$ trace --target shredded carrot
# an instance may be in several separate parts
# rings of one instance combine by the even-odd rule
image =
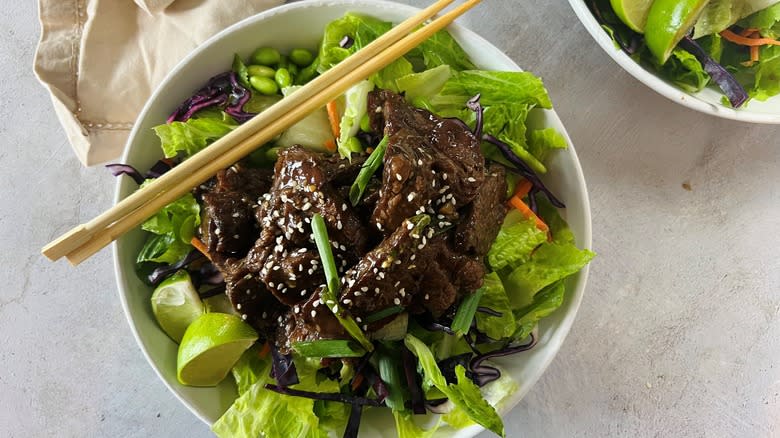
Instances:
[[[208,252],[208,250],[206,246],[201,240],[196,237],[193,236],[192,240],[191,238],[191,243],[193,247],[194,247],[203,254],[210,260],[211,260],[211,258]]]
[[[531,182],[525,179],[521,179],[517,184],[515,189],[514,196],[515,196],[521,199],[527,195],[528,195],[533,186]]]
[[[331,126],[332,132],[335,138],[340,138],[340,121],[337,102],[338,101],[334,100],[329,102],[326,106],[328,116]]]
[[[545,233],[549,233],[549,228],[545,222],[540,218],[517,196],[513,196],[510,200],[510,204],[517,209],[526,217],[530,219],[534,219],[537,227]]]
[[[337,146],[335,140],[333,139],[328,139],[324,144],[325,148],[329,151],[331,152],[335,152],[337,150]]]
[[[270,352],[271,347],[270,346],[269,342],[265,342],[260,352],[259,353],[260,358],[264,358],[267,357]]]
[[[759,50],[759,46],[751,46],[750,49],[750,58],[751,62],[755,62],[759,61],[759,55],[760,51]]]
[[[352,390],[355,391],[359,388],[362,383],[364,379],[364,377],[362,373],[360,373],[355,376],[352,382],[351,387]]]
[[[719,34],[726,40],[736,44],[747,46],[780,45],[780,41],[769,38],[754,38],[742,36],[735,33],[729,30],[724,30]]]
[[[759,29],[751,28],[746,28],[742,30],[739,35],[745,37],[752,37],[753,35],[754,34],[759,32]]]

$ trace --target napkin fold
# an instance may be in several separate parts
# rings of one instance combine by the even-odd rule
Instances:
[[[39,0],[39,15],[42,31],[34,62],[34,70],[39,80],[50,92],[55,111],[77,156],[84,165],[92,165],[116,159],[120,156],[133,123],[149,96],[170,70],[185,56],[205,40],[229,25],[269,8],[282,4],[282,0]]]

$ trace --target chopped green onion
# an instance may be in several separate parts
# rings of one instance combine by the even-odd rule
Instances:
[[[400,313],[404,311],[404,307],[398,306],[393,306],[376,312],[369,315],[364,318],[365,323],[373,323],[393,315]]]
[[[373,346],[352,317],[338,305],[338,295],[340,288],[340,282],[336,265],[331,248],[327,230],[324,220],[320,214],[315,213],[312,218],[312,231],[324,270],[327,282],[327,286],[322,292],[322,301],[334,314],[346,331],[368,351],[373,351]]]
[[[457,311],[451,327],[457,336],[462,336],[469,331],[481,298],[483,293],[483,289],[479,289],[463,299]]]
[[[292,344],[292,348],[300,355],[304,357],[332,358],[351,357],[362,357],[366,353],[364,349],[351,340],[326,340],[322,340],[297,342]]]
[[[356,206],[360,201],[367,186],[370,179],[382,163],[383,159],[388,143],[388,136],[385,136],[363,165],[355,181],[351,187],[349,195],[350,201],[353,206]]]
[[[381,380],[387,385],[388,393],[384,400],[387,406],[394,410],[400,411],[404,410],[405,399],[404,395],[405,383],[405,375],[400,360],[400,356],[397,352],[399,347],[391,348],[386,344],[380,344],[381,346],[377,351],[376,355],[377,359],[377,366]]]

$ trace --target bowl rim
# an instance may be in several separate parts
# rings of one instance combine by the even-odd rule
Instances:
[[[588,7],[584,0],[568,0],[570,5],[581,22],[592,37],[613,60],[633,77],[656,92],[674,102],[702,113],[736,121],[764,124],[780,124],[780,114],[771,114],[754,112],[748,108],[736,109],[708,102],[693,94],[686,92],[662,79],[655,74],[647,70],[621,50],[616,48],[611,38],[602,28]]]
[[[399,12],[411,14],[421,9],[416,7],[386,0],[304,0],[274,7],[243,19],[225,28],[206,40],[184,57],[164,78],[149,97],[138,115],[124,147],[121,162],[128,162],[132,144],[140,129],[140,121],[144,119],[156,101],[161,97],[161,93],[165,86],[175,78],[186,65],[202,51],[228,35],[242,28],[294,9],[305,8],[315,5],[330,6],[370,4],[390,8],[396,8]],[[557,355],[572,326],[580,307],[589,275],[590,263],[578,272],[574,285],[568,293],[571,298],[569,311],[557,326],[555,335],[547,341],[551,351],[534,371],[513,394],[508,397],[499,410],[499,414],[503,417],[519,403],[541,377]],[[189,401],[179,389],[168,382],[156,365],[132,318],[127,298],[126,279],[128,274],[133,274],[132,270],[122,270],[118,244],[115,240],[112,244],[112,256],[117,288],[124,314],[136,343],[141,350],[147,362],[160,380],[177,399],[193,414],[210,427],[212,423],[203,411]],[[592,222],[590,202],[583,170],[571,138],[554,109],[548,110],[552,117],[558,121],[563,128],[562,133],[569,146],[566,153],[571,154],[572,166],[571,171],[577,182],[575,190],[582,203],[583,231],[577,234],[578,245],[585,249],[592,249]],[[508,62],[520,71],[520,66],[494,45],[474,32],[456,22],[447,27],[481,43],[496,48]],[[485,430],[481,425],[473,425],[457,431],[472,437]],[[122,180],[118,180],[114,192],[114,204],[122,200]]]

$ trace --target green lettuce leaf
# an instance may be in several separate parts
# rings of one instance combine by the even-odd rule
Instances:
[[[481,94],[481,102],[483,106],[523,104],[549,109],[553,107],[541,79],[529,72],[505,72],[474,70],[469,70],[455,73],[445,84],[440,93],[431,99],[434,106],[440,107],[445,106],[463,107],[465,102],[477,94]]]
[[[509,294],[513,295],[513,303],[526,303],[538,292],[547,286],[571,275],[583,268],[595,256],[591,251],[578,249],[573,243],[555,241],[544,243],[534,252],[529,261],[517,267],[506,277],[502,279]]]
[[[265,360],[259,357],[260,348],[256,345],[245,351],[231,370],[233,376],[237,386],[238,394],[243,395],[253,385],[259,381],[267,382],[271,369],[272,362],[269,355]]]
[[[419,73],[414,73],[401,77],[396,80],[396,84],[399,90],[405,93],[406,100],[413,100],[419,98],[429,98],[439,93],[446,82],[452,77],[453,71],[448,65],[443,65],[429,69]]]
[[[422,371],[423,380],[428,382],[447,396],[456,406],[464,411],[470,419],[500,436],[505,437],[503,423],[501,418],[496,411],[483,397],[479,389],[465,374],[465,368],[459,365],[455,368],[458,383],[448,384],[442,374],[430,349],[418,339],[409,333],[404,340],[406,346],[419,360],[419,365]]]
[[[752,15],[743,20],[739,23],[742,27],[759,29],[761,36],[777,39],[780,35],[780,2],[777,2],[776,4]]]
[[[766,9],[772,5],[778,3],[778,0],[712,0],[707,3],[695,24],[694,29],[694,39],[699,38],[703,36],[721,32],[731,26],[742,18]]]
[[[338,151],[342,158],[350,158],[352,152],[348,147],[348,141],[357,134],[360,128],[360,122],[362,118],[367,112],[368,98],[368,94],[373,90],[374,86],[370,81],[361,81],[350,88],[345,94],[345,104],[344,113],[340,122],[340,137],[338,140]]]
[[[487,255],[488,263],[492,269],[498,271],[508,266],[513,267],[526,262],[530,257],[533,250],[548,239],[546,234],[537,227],[534,220],[525,218],[518,210],[514,209],[508,213],[500,230]]]
[[[184,258],[192,249],[190,242],[196,229],[200,224],[200,207],[192,194],[188,193],[159,211],[141,225],[142,229],[154,234],[148,238],[137,258],[136,263],[150,262],[167,263],[172,264]],[[146,180],[142,186],[148,184],[150,180]]]
[[[302,397],[287,396],[267,389],[263,386],[270,381],[268,372],[262,371],[250,374],[245,371],[240,372],[245,375],[258,379],[238,397],[233,404],[212,426],[212,430],[219,438],[255,438],[259,436],[276,437],[325,438],[329,435],[327,425],[341,427],[346,420],[346,415],[336,407],[326,404],[321,405],[315,410],[315,400]],[[318,380],[316,363],[312,364],[307,361],[295,359],[300,383],[291,387],[298,389],[319,392],[339,392],[339,386],[337,382],[327,379]],[[323,422],[317,414],[318,412],[326,418]],[[339,421],[339,414],[344,421]]]
[[[436,424],[431,428],[427,430],[423,429],[414,422],[413,415],[406,411],[395,411],[394,409],[393,413],[395,421],[398,438],[431,438],[441,425],[441,417],[438,418]]]
[[[774,57],[768,59],[763,57],[757,68],[755,75],[755,81],[752,89],[750,93],[751,97],[761,101],[765,100],[776,95],[780,94],[780,47],[774,46],[770,48],[775,53]],[[770,50],[762,50],[763,55]]]
[[[446,65],[457,71],[468,70],[474,70],[476,67],[472,62],[464,50],[445,29],[436,33],[431,37],[424,41],[418,48],[423,57],[424,63],[427,69]]]
[[[497,273],[493,272],[485,276],[481,287],[482,295],[479,306],[488,308],[501,313],[501,316],[495,316],[481,312],[476,312],[476,320],[477,328],[491,338],[496,340],[506,338],[512,335],[514,331],[515,322],[509,300],[500,278]]]
[[[667,62],[663,66],[658,65],[653,58],[654,64],[661,74],[684,90],[690,92],[697,92],[704,88],[709,82],[710,78],[699,61],[691,53],[679,48],[675,48]]]
[[[322,73],[328,70],[378,37],[391,29],[392,24],[375,18],[351,13],[347,13],[342,17],[329,23],[326,27],[319,52],[319,62],[318,71]],[[339,44],[346,35],[354,40],[354,44],[349,49],[341,48]]]
[[[394,92],[398,92],[401,91],[397,82],[400,78],[413,74],[414,72],[412,65],[406,58],[402,57],[395,60],[390,64],[378,72],[371,76],[370,80],[379,88],[390,90]]]
[[[515,330],[512,337],[519,341],[525,339],[533,330],[539,320],[549,315],[557,309],[563,304],[565,292],[565,285],[564,280],[559,280],[544,289],[534,296],[532,304],[515,312],[514,314],[516,322]]]
[[[530,131],[528,137],[528,150],[535,158],[541,162],[544,162],[548,157],[550,152],[557,149],[567,149],[567,144],[566,139],[553,127]]]
[[[166,158],[176,157],[180,150],[188,157],[198,152],[214,141],[222,137],[236,128],[238,124],[227,114],[220,112],[218,117],[212,117],[213,112],[201,114],[184,122],[174,122],[157,126],[153,128],[160,140],[163,151]]]

